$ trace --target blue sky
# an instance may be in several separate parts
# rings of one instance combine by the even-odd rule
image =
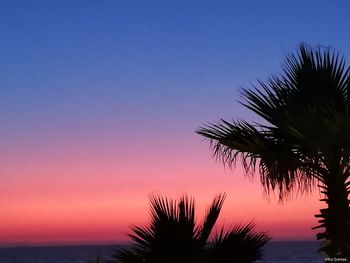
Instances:
[[[52,137],[56,137],[58,145],[64,139],[78,140],[82,134],[95,138],[99,136],[113,136],[134,133],[161,135],[173,133],[183,136],[194,136],[193,131],[201,124],[215,121],[220,118],[253,119],[253,115],[238,103],[240,87],[248,87],[258,78],[263,79],[272,73],[279,73],[284,56],[295,49],[301,41],[314,45],[331,45],[346,55],[350,53],[350,38],[347,34],[349,21],[348,12],[350,5],[347,1],[339,1],[335,4],[328,1],[308,2],[298,1],[96,1],[2,1],[0,5],[0,123],[1,145],[5,148],[10,148],[23,140],[35,144],[48,142]]]
[[[196,125],[203,121],[215,119],[217,115],[237,110],[240,116],[245,112],[236,102],[238,89],[270,74],[279,72],[284,54],[294,50],[300,42],[305,41],[313,45],[331,45],[346,54],[350,53],[350,39],[347,35],[349,22],[348,15],[350,4],[346,1],[337,1],[337,5],[330,1],[305,2],[301,1],[70,1],[2,1],[0,8],[0,55],[1,119],[7,123],[26,122],[38,122],[48,120],[57,120],[59,126],[65,121],[82,122],[92,119],[109,121],[110,117],[116,117],[145,114],[152,116],[160,112],[172,118],[181,116]]]

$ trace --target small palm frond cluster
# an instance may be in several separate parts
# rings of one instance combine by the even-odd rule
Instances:
[[[258,169],[262,184],[267,192],[277,189],[281,200],[294,190],[308,192],[317,184],[321,187],[321,191],[326,197],[321,200],[326,202],[328,208],[321,210],[319,216],[320,227],[325,228],[325,232],[319,234],[318,238],[327,240],[327,248],[322,248],[329,256],[337,256],[342,255],[350,258],[350,209],[349,204],[350,186],[350,68],[346,66],[344,58],[328,48],[318,48],[314,49],[302,43],[297,53],[287,56],[283,68],[283,75],[269,77],[266,82],[259,81],[257,86],[242,91],[243,100],[242,104],[260,117],[263,121],[259,123],[249,123],[245,121],[234,121],[230,122],[223,120],[216,124],[210,124],[199,129],[197,133],[210,140],[215,156],[231,166],[235,164],[237,160],[241,160],[247,174],[254,174]]]
[[[213,201],[206,214],[202,225],[197,225],[195,221],[195,209],[194,200],[185,196],[176,201],[166,198],[154,196],[150,196],[151,210],[151,223],[145,227],[133,226],[130,236],[133,241],[132,246],[128,249],[117,249],[110,262],[134,263],[149,262],[156,263],[160,262],[175,263],[218,262],[228,262],[228,260],[237,260],[232,262],[250,263],[262,258],[262,247],[266,244],[269,239],[268,235],[262,232],[256,233],[253,232],[254,223],[250,223],[245,226],[237,226],[225,233],[222,228],[220,233],[215,236],[212,242],[208,242],[210,236],[220,213],[225,198],[225,194],[219,194]]]
[[[259,233],[253,232],[254,227],[254,223],[251,222],[245,225],[237,225],[232,228],[226,233],[222,228],[219,234],[215,235],[211,244],[210,243],[211,248],[210,251],[213,262],[254,262],[255,260],[262,259],[262,252],[261,248],[266,244],[267,240],[267,236],[263,234]],[[234,250],[239,252],[232,253],[233,247]]]

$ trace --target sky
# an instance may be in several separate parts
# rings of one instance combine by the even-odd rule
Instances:
[[[315,231],[310,228],[318,224],[314,216],[321,207],[317,189],[310,195],[295,195],[281,205],[272,194],[268,198],[261,188],[258,174],[252,179],[243,176],[241,165],[230,171],[214,159],[208,143],[194,132],[199,126],[221,119],[257,121],[256,117],[240,104],[240,90],[281,71],[284,56],[295,50],[300,42],[334,47],[348,58],[350,53],[350,38],[348,32],[350,3],[346,1],[221,1],[126,1],[119,0],[49,1],[13,1],[0,2],[0,245],[37,244],[102,243],[125,242],[131,224],[146,225],[149,219],[148,194],[160,194],[175,198],[186,192],[197,200],[199,222],[207,206],[216,194],[226,191],[227,197],[218,224],[227,226],[255,220],[258,230],[268,231],[275,240],[314,240]]]

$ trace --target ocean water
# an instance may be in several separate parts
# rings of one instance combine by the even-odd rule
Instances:
[[[272,241],[267,244],[264,249],[264,259],[257,262],[262,263],[281,263],[285,262],[292,263],[316,263],[325,262],[324,257],[318,254],[319,242],[274,242]]]
[[[87,263],[100,255],[102,259],[107,259],[109,256],[117,246],[107,245],[97,245],[95,246],[62,246],[40,247],[6,247],[0,248],[0,263]],[[280,263],[284,262],[289,263],[317,263],[324,262],[323,258],[317,254],[318,242],[271,242],[265,247],[264,254],[264,260],[258,262],[261,263]]]

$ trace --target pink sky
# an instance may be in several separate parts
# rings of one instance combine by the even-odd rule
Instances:
[[[1,212],[0,221],[6,223],[0,225],[0,245],[27,244],[87,243],[96,242],[102,243],[126,241],[130,224],[147,224],[149,217],[148,193],[157,193],[176,198],[186,192],[195,198],[198,209],[197,217],[200,221],[205,209],[215,195],[221,192],[227,192],[227,197],[217,226],[248,222],[254,218],[258,230],[268,231],[277,240],[314,240],[315,231],[309,229],[317,224],[313,215],[319,210],[318,191],[311,195],[295,198],[280,205],[272,195],[269,199],[263,194],[258,177],[253,180],[244,177],[239,166],[233,171],[226,169],[212,158],[207,144],[194,134],[187,142],[175,138],[160,138],[150,141],[130,141],[107,140],[99,145],[77,142],[62,146],[54,145],[34,148],[21,144],[16,155],[7,154],[1,156],[5,164],[1,169],[1,174],[6,174],[0,187]]]

